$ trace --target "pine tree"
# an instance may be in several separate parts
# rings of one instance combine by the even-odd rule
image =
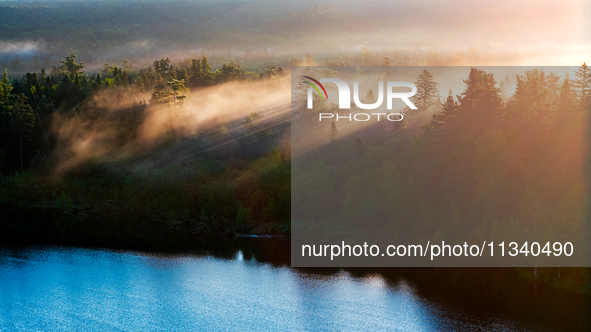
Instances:
[[[65,60],[59,62],[62,64],[60,67],[62,71],[70,75],[70,78],[73,79],[79,74],[81,73],[81,71],[85,66],[83,62],[77,63],[76,62],[76,52],[71,49],[70,50],[70,55],[65,57]]]
[[[146,91],[144,82],[141,76],[137,76],[139,77],[136,77],[133,83],[133,86],[136,92],[141,93]]]
[[[464,80],[466,88],[459,98],[458,112],[457,114],[458,120],[462,123],[458,126],[463,132],[480,135],[484,130],[498,128],[503,108],[502,101],[493,74],[476,68],[471,68],[468,79]]]
[[[417,88],[417,92],[411,99],[417,108],[417,112],[422,112],[430,110],[434,106],[439,102],[440,95],[439,91],[437,87],[437,83],[433,81],[433,78],[430,72],[425,69],[419,74],[417,81],[413,84],[415,84]]]
[[[168,89],[167,85],[160,76],[157,76],[157,77],[154,88],[152,92],[151,101],[152,104],[165,104],[169,103],[172,92]]]
[[[451,89],[448,96],[444,103],[442,103],[442,112],[433,115],[431,120],[430,125],[434,132],[429,133],[432,134],[439,133],[448,129],[449,129],[454,119],[457,115],[457,111],[458,103],[454,100]]]
[[[177,98],[182,104],[182,102],[185,97],[184,95],[180,96],[179,97],[179,93],[183,93],[186,89],[184,85],[184,80],[180,80],[174,79],[173,80],[166,83],[172,88],[173,92],[173,104],[177,104]]]
[[[74,87],[73,85],[74,94],[79,95],[81,92],[81,85],[79,80],[79,76],[77,75],[76,74],[74,81]]]
[[[338,130],[335,121],[332,121],[328,134],[328,136],[333,142],[337,139],[338,135]]]
[[[27,102],[27,98],[23,93],[17,96],[14,96],[12,103],[12,108],[10,124],[11,128],[19,138],[20,164],[21,171],[24,171],[23,160],[23,139],[28,137],[32,131],[35,120],[35,115],[33,110]]]
[[[371,87],[370,88],[366,94],[366,95],[362,101],[362,103],[367,104],[373,104],[377,102],[377,97],[373,91]]]
[[[44,82],[46,77],[47,76],[45,67],[42,67],[39,75],[39,80],[40,82]]]
[[[229,65],[224,64],[217,74],[216,77],[216,83],[222,83],[234,80],[238,78],[241,75],[242,71],[234,61],[232,60]],[[277,70],[273,68],[267,68],[266,71],[268,71],[269,75],[273,75],[273,76],[277,75]]]
[[[7,77],[7,71],[5,68],[2,79],[0,82],[0,110],[1,112],[1,108],[4,103],[7,103],[11,92],[13,89],[11,85],[9,84],[9,80]]]
[[[579,98],[580,102],[583,107],[588,109],[589,106],[591,106],[591,69],[584,63],[575,73],[574,87],[578,90],[579,94]]]
[[[211,67],[207,56],[202,57],[201,68],[202,73],[201,78],[202,84],[205,86],[209,86],[214,84],[214,74]]]
[[[557,103],[557,109],[555,117],[562,117],[566,115],[572,115],[576,110],[577,97],[575,91],[573,91],[572,83],[568,77],[566,77],[563,82],[560,91]]]
[[[43,85],[44,85],[45,89],[45,93],[48,97],[49,95],[49,90],[53,85],[53,81],[50,76],[46,76],[45,80]]]
[[[95,81],[96,86],[100,88],[102,86],[102,82],[100,72],[98,72]]]
[[[203,73],[202,72],[201,61],[198,59],[192,59],[191,61],[189,82],[190,86],[196,87],[201,86],[203,85],[202,78]]]
[[[20,166],[21,170],[24,170],[23,161],[23,140],[27,138],[33,129],[35,118],[33,110],[27,102],[27,97],[23,94],[12,94],[13,89],[7,77],[7,71],[5,70],[1,81],[0,82],[0,124],[2,128],[10,130],[18,139],[19,143]]]

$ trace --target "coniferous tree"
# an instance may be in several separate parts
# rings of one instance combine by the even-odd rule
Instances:
[[[10,135],[17,138],[19,145],[20,169],[24,171],[23,150],[23,140],[28,138],[34,125],[35,119],[35,115],[33,110],[27,102],[27,97],[23,94],[12,94],[13,89],[7,77],[7,72],[5,69],[0,85],[0,127],[5,130],[9,130]]]
[[[40,72],[39,74],[39,78],[40,82],[44,82],[46,77],[47,76],[45,67],[42,67]]]
[[[76,51],[72,51],[72,49],[70,49],[70,55],[65,57],[65,60],[60,61],[61,65],[62,64],[60,67],[62,71],[63,72],[69,74],[71,79],[73,79],[81,73],[81,71],[85,66],[83,62],[77,63],[76,62]]]
[[[172,88],[173,101],[173,105],[177,103],[177,100],[181,102],[182,104],[182,102],[185,97],[184,95],[180,96],[179,97],[179,93],[183,93],[185,91],[184,80],[180,80],[174,79],[171,81],[166,83]]]
[[[370,88],[366,94],[367,95],[363,98],[362,103],[367,104],[371,104],[376,103],[378,98],[377,97],[373,91],[371,87]]]
[[[234,80],[238,78],[242,73],[242,71],[237,64],[233,61],[228,65],[224,64],[217,74],[216,77],[216,83],[222,83]],[[277,74],[277,70],[273,69],[271,75],[276,74]]]
[[[560,89],[555,117],[560,118],[571,116],[575,114],[577,109],[576,105],[577,103],[577,97],[570,80],[567,76],[564,80]]]
[[[454,98],[450,89],[450,92],[444,103],[442,103],[442,111],[439,113],[433,115],[431,120],[428,126],[423,128],[427,130],[426,134],[430,136],[441,136],[442,134],[451,130],[451,127],[457,115],[458,104]]]
[[[438,103],[440,98],[440,94],[436,82],[434,82],[433,78],[430,72],[425,69],[419,74],[417,81],[413,84],[415,84],[417,88],[417,92],[411,99],[417,108],[417,112],[422,112],[430,110],[434,106]]]
[[[7,76],[7,71],[5,68],[2,79],[0,82],[0,111],[5,111],[7,107],[8,107],[8,102],[10,94],[13,89],[11,85],[9,84],[9,80]],[[2,108],[2,107],[6,107],[6,108]]]
[[[35,115],[33,110],[27,102],[27,97],[23,94],[13,96],[12,101],[10,118],[10,127],[18,137],[19,143],[20,169],[24,172],[23,151],[23,140],[28,138],[33,128],[35,120]]]
[[[457,116],[460,124],[457,128],[467,134],[477,135],[487,128],[498,128],[502,112],[502,100],[499,93],[499,89],[496,86],[496,82],[492,73],[488,73],[481,69],[471,68],[468,78],[464,80],[466,87],[465,91],[460,95],[458,102],[458,111]]]
[[[73,90],[75,95],[79,95],[80,94],[82,89],[81,86],[80,80],[78,75],[75,75]]]
[[[189,82],[189,86],[196,87],[201,86],[203,85],[202,76],[203,75],[201,65],[201,61],[198,59],[192,59],[191,61],[190,74]]]
[[[584,108],[588,110],[591,105],[591,69],[584,63],[575,73],[574,87],[578,90],[580,103]]]
[[[45,79],[44,84],[43,84],[45,89],[45,93],[48,97],[49,95],[49,89],[53,87],[53,81],[50,76],[46,76]]]
[[[155,84],[152,92],[151,101],[152,104],[164,104],[169,103],[172,92],[169,90],[167,85],[162,78],[163,77],[157,76]]]
[[[141,93],[146,91],[144,80],[143,81],[142,77],[137,77],[134,82],[134,88],[135,88],[137,92]]]
[[[331,125],[329,129],[328,136],[330,139],[330,140],[334,142],[337,139],[338,135],[338,130],[335,121],[332,121]]]
[[[201,73],[202,71],[201,80],[203,86],[209,86],[214,84],[214,74],[211,67],[209,63],[209,60],[207,56],[203,56],[201,63]]]
[[[95,82],[96,87],[98,87],[98,88],[102,87],[102,82],[100,72],[98,72],[96,77]]]

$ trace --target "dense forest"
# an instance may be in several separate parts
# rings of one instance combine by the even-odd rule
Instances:
[[[0,156],[1,205],[8,218],[3,218],[3,235],[48,238],[83,244],[100,243],[117,246],[135,246],[165,239],[176,242],[210,234],[233,234],[238,233],[289,234],[290,189],[288,112],[267,114],[261,111],[252,112],[241,118],[232,119],[215,116],[197,124],[188,120],[186,102],[191,100],[190,89],[197,90],[224,83],[257,81],[273,85],[285,75],[282,68],[267,68],[259,74],[248,73],[231,63],[213,71],[206,58],[189,59],[187,68],[172,65],[169,59],[156,60],[153,65],[128,74],[124,69],[113,66],[90,76],[83,72],[84,64],[77,61],[74,51],[62,61],[58,76],[49,76],[46,72],[28,73],[21,79],[8,80],[6,71],[0,84],[1,143]],[[162,116],[154,129],[146,130],[144,126],[150,119],[150,114]],[[155,136],[145,139],[153,130]]]
[[[473,67],[464,81],[464,91],[457,95],[450,94],[442,98],[428,66],[416,79],[417,93],[412,99],[419,110],[406,110],[404,121],[369,121],[365,130],[360,123],[351,135],[349,121],[318,122],[318,112],[337,112],[334,106],[320,98],[315,99],[313,111],[306,108],[304,99],[291,129],[301,141],[291,148],[300,156],[292,158],[294,183],[293,199],[301,220],[310,220],[309,231],[299,222],[299,229],[306,240],[323,233],[322,243],[370,236],[374,241],[383,238],[384,243],[429,239],[436,241],[494,240],[499,241],[571,241],[581,248],[588,248],[590,220],[589,180],[591,161],[589,154],[590,139],[588,129],[591,104],[591,69],[584,64],[574,72],[574,77],[537,69],[527,70],[514,78],[514,92],[507,91],[504,77],[498,84],[493,74]],[[419,132],[406,124],[418,117],[427,119]],[[333,67],[332,77],[347,79],[348,73],[338,72],[339,67]],[[365,97],[368,104],[378,100],[371,88]],[[320,136],[312,136],[312,132],[323,132],[325,144],[318,144]]]
[[[2,205],[14,215],[2,226],[15,232],[37,234],[48,225],[19,223],[35,214],[51,217],[62,238],[132,245],[168,234],[188,239],[210,234],[289,234],[290,224],[290,176],[289,111],[250,111],[240,117],[215,116],[199,122],[191,122],[186,103],[206,103],[193,97],[200,91],[229,84],[271,84],[272,89],[280,89],[287,70],[271,65],[257,71],[246,71],[233,61],[213,70],[207,57],[183,59],[175,64],[165,57],[142,69],[106,64],[96,73],[87,74],[73,51],[49,75],[44,69],[10,81],[5,71],[1,85],[2,121],[0,155],[2,178]],[[534,70],[516,78],[515,94],[506,96],[492,75],[473,67],[460,95],[441,98],[427,69],[416,79],[421,92],[414,99],[423,112],[407,112],[407,120],[393,125],[384,144],[378,144],[370,136],[340,137],[337,127],[324,128],[333,142],[316,154],[337,162],[345,156],[358,155],[361,163],[365,158],[385,161],[384,168],[358,175],[331,173],[330,164],[321,169],[345,187],[359,185],[359,176],[379,183],[385,172],[394,172],[393,185],[383,188],[388,192],[368,192],[366,197],[383,196],[406,199],[397,215],[407,215],[418,209],[422,227],[431,227],[441,217],[459,224],[472,220],[482,220],[481,236],[492,236],[501,229],[516,228],[527,223],[526,231],[544,239],[553,234],[536,234],[536,225],[564,225],[559,233],[564,236],[583,233],[587,219],[589,159],[586,149],[591,77],[591,70],[583,64],[572,78]],[[427,115],[439,110],[421,127],[406,128],[407,121]],[[338,218],[354,219],[356,206],[347,203]],[[331,201],[352,202],[352,198],[328,194]],[[146,127],[155,113],[162,117],[154,126]],[[293,62],[304,65],[311,57]],[[347,172],[354,172],[356,165],[350,165]],[[366,99],[376,98],[370,90]],[[381,60],[387,68],[389,57]],[[309,198],[321,202],[321,197]]]
[[[472,67],[460,93],[442,98],[428,66],[415,80],[419,92],[412,98],[419,111],[406,110],[404,121],[385,123],[375,121],[352,132],[348,121],[319,122],[317,112],[344,112],[320,97],[314,98],[314,110],[307,109],[305,99],[300,100],[291,129],[301,143],[292,145],[292,199],[297,208],[292,211],[292,221],[298,225],[291,234],[304,238],[306,243],[339,243],[343,239],[356,243],[371,238],[374,243],[426,243],[427,239],[434,241],[519,241],[571,241],[584,253],[581,259],[588,259],[591,222],[589,184],[591,169],[589,125],[591,105],[591,69],[584,63],[570,75],[536,69],[527,70],[513,78],[512,89],[507,89],[508,78],[497,78],[485,70]],[[548,269],[543,277],[564,287],[583,285],[579,290],[590,291],[591,277],[590,269]],[[331,77],[350,79],[347,71],[331,66]],[[429,118],[419,131],[408,124],[425,117],[426,112]],[[365,96],[364,103],[376,102],[376,94],[370,89]],[[534,279],[531,270],[520,269],[526,275]],[[306,140],[314,132],[323,133]],[[323,144],[316,143],[324,136]]]

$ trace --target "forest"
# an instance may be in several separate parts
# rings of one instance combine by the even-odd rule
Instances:
[[[498,81],[487,69],[471,68],[461,93],[442,96],[431,73],[440,70],[436,67],[425,67],[415,80],[418,91],[412,99],[418,110],[405,109],[403,121],[368,121],[366,127],[346,121],[318,122],[318,113],[337,112],[336,107],[318,97],[314,101],[314,109],[307,109],[305,99],[300,101],[298,112],[292,123],[292,131],[300,142],[292,144],[292,184],[293,218],[298,218],[298,233],[308,241],[318,236],[320,243],[368,238],[385,243],[404,241],[423,243],[422,238],[437,241],[512,241],[574,241],[579,248],[588,248],[590,220],[589,180],[591,161],[589,154],[590,69],[584,64],[571,75],[526,68],[513,78],[501,77]],[[345,80],[351,75],[333,67],[332,76]],[[373,104],[378,98],[370,88],[363,101]],[[324,135],[313,136],[316,131]]]
[[[140,245],[168,235],[167,241],[187,240],[209,234],[290,234],[290,114],[288,105],[279,103],[276,108],[242,110],[241,116],[225,109],[214,112],[194,110],[197,104],[217,105],[222,98],[218,93],[198,94],[211,88],[255,86],[257,91],[283,92],[289,69],[269,65],[256,71],[246,71],[234,60],[213,70],[207,57],[182,59],[176,63],[165,57],[144,68],[134,68],[126,61],[121,67],[107,63],[97,73],[85,73],[85,64],[77,60],[76,52],[71,51],[49,75],[45,69],[10,80],[5,70],[0,87],[2,123],[0,133],[1,205],[13,218],[5,218],[3,234],[22,234],[25,238],[51,235],[64,241]],[[442,216],[461,225],[469,220],[482,220],[481,237],[513,227],[517,235],[524,230],[535,235],[536,225],[562,225],[553,229],[564,236],[584,234],[588,219],[588,191],[589,161],[587,128],[590,99],[591,71],[584,63],[572,78],[535,69],[515,78],[515,91],[511,96],[503,91],[507,78],[497,83],[493,75],[473,67],[461,94],[442,97],[427,68],[416,80],[421,92],[414,97],[422,112],[406,112],[406,118],[381,134],[388,140],[379,140],[362,134],[352,137],[341,134],[335,126],[318,129],[333,141],[312,154],[314,167],[330,174],[343,186],[360,186],[359,176],[378,183],[386,171],[393,183],[381,192],[366,193],[369,202],[378,196],[397,197],[408,200],[396,214],[420,216],[423,230],[434,226]],[[378,161],[379,169],[359,175],[352,164],[343,175],[330,171],[330,163],[351,155]],[[334,194],[307,198],[313,201],[328,199],[333,204],[352,201],[337,188],[326,188]],[[339,218],[354,219],[354,206],[346,203]],[[56,222],[51,227],[30,216],[38,214]],[[293,66],[315,61],[310,55],[300,60],[294,57]],[[197,121],[192,113],[208,113]],[[309,69],[325,75],[327,68]],[[382,65],[388,67],[389,57],[382,58]],[[305,171],[305,165],[297,165],[296,171]],[[370,89],[366,99],[376,98]],[[370,51],[360,50],[359,59]],[[536,234],[545,238],[553,234]],[[37,220],[33,225],[24,220]]]
[[[77,1],[74,7],[67,1],[0,1],[0,212],[0,237],[3,241],[166,250],[182,248],[214,235],[233,236],[237,234],[291,235],[291,120],[308,122],[306,111],[289,112],[289,76],[292,68],[308,66],[313,76],[342,75],[345,67],[364,67],[476,65],[464,79],[463,91],[438,91],[428,68],[414,81],[424,91],[415,100],[422,112],[405,112],[405,120],[380,131],[350,135],[338,124],[314,128],[328,142],[307,154],[293,169],[311,194],[301,202],[332,204],[339,213],[327,217],[360,225],[361,215],[354,212],[384,196],[400,203],[392,223],[384,226],[393,234],[406,222],[418,232],[435,236],[439,219],[472,229],[474,219],[483,222],[470,236],[493,238],[509,233],[513,236],[586,240],[589,235],[589,112],[591,101],[591,70],[584,63],[572,76],[538,69],[511,78],[496,77],[477,66],[521,64],[535,58],[524,48],[521,54],[506,53],[490,34],[488,39],[477,36],[451,48],[435,44],[435,38],[451,43],[455,25],[439,16],[417,17],[403,15],[414,10],[410,1],[398,12],[362,8],[351,1],[318,5],[313,1],[281,7],[271,1],[107,1]],[[396,33],[411,25],[419,31],[442,27],[446,37]],[[575,268],[572,279],[576,285],[590,285],[588,270]],[[455,17],[463,23],[486,19],[486,8],[470,17]],[[353,155],[359,160],[336,173],[336,165]],[[375,169],[360,170],[365,161],[375,162]],[[315,100],[326,111],[334,110],[334,105]],[[437,5],[433,7],[450,11],[454,6]],[[543,32],[543,40],[559,37]],[[353,188],[361,197],[346,196]],[[388,206],[377,206],[383,215]],[[508,32],[500,31],[503,43]],[[366,101],[376,98],[369,92]]]
[[[39,73],[28,73],[21,79],[8,80],[6,70],[0,85],[2,122],[0,156],[1,205],[8,218],[3,218],[2,234],[9,239],[48,239],[88,245],[93,243],[114,246],[138,246],[165,243],[184,243],[187,239],[212,234],[254,233],[259,234],[289,234],[290,204],[289,135],[289,112],[266,114],[258,110],[238,119],[215,116],[196,123],[188,120],[186,103],[191,102],[190,91],[237,81],[247,84],[255,80],[271,85],[285,75],[282,68],[269,68],[257,75],[246,72],[232,63],[213,71],[206,58],[189,59],[187,68],[174,66],[169,59],[156,60],[153,65],[128,74],[124,69],[113,66],[90,76],[83,72],[84,64],[76,60],[73,50],[61,63],[59,76],[49,76],[43,68]],[[148,130],[146,126],[154,113],[163,116]],[[217,93],[206,97],[216,100]]]
[[[442,93],[430,72],[438,69],[426,66],[414,82],[419,91],[412,99],[418,107],[417,111],[406,109],[404,121],[395,122],[374,122],[361,129],[345,121],[318,121],[318,112],[343,112],[319,96],[314,98],[314,109],[307,109],[305,99],[296,99],[296,109],[291,128],[298,142],[292,141],[292,220],[297,227],[292,229],[292,237],[305,239],[303,243],[339,243],[342,239],[359,244],[371,237],[373,244],[410,243],[426,243],[427,239],[434,241],[514,241],[573,241],[584,253],[589,253],[591,214],[589,179],[591,169],[589,125],[591,70],[585,63],[568,74],[529,68],[512,78],[496,77],[485,69],[471,68],[460,93]],[[545,268],[542,278],[558,287],[571,288],[588,293],[591,276],[589,268]],[[318,76],[351,79],[350,72],[332,67],[317,69]],[[378,98],[370,88],[363,99],[363,103],[374,103]],[[531,269],[517,268],[527,278],[534,278]],[[358,67],[353,76],[360,81],[364,74]],[[296,75],[310,75],[311,71],[307,68]],[[385,66],[381,72],[389,73]]]

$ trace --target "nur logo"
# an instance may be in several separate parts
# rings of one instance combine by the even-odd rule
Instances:
[[[328,100],[328,96],[325,87],[320,83],[333,83],[337,86],[338,92],[339,109],[351,109],[351,93],[349,85],[345,81],[334,78],[321,78],[320,81],[308,76],[301,76],[317,84],[316,85],[308,81],[302,81],[312,87],[307,89],[307,109],[313,109],[313,89],[317,90],[320,96]],[[417,87],[413,83],[398,81],[388,81],[386,84],[386,91],[387,109],[392,110],[392,99],[400,99],[411,109],[418,109],[409,98],[415,95],[417,91]],[[384,98],[384,82],[378,82],[378,97],[376,102],[372,104],[365,104],[360,101],[359,94],[359,85],[358,81],[353,81],[353,101],[358,108],[369,110],[376,109],[382,105]],[[410,88],[410,92],[393,92],[394,87],[403,87]],[[318,86],[323,90],[324,96],[321,92]]]
[[[312,81],[322,88],[324,92],[324,96],[327,101],[328,99],[327,93],[323,85],[317,80],[311,77],[307,76],[301,76]],[[315,89],[319,94],[321,96],[323,96],[318,87],[311,83],[307,81],[303,81],[303,83],[305,83],[309,85]],[[312,97],[312,91],[309,87],[308,90],[308,105],[310,105],[310,101]],[[308,106],[308,109],[312,107]]]

